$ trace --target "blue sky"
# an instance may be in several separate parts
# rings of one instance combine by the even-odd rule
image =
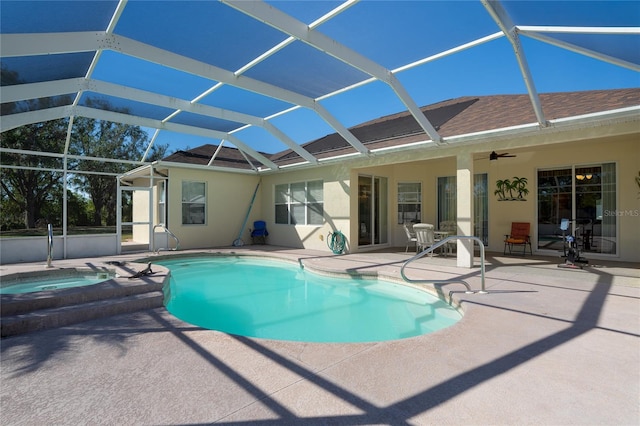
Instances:
[[[363,0],[316,28],[323,34],[390,70],[498,32],[499,28],[479,0],[413,1],[375,1]],[[114,32],[119,35],[233,72],[285,39],[287,35],[224,4],[211,1],[148,1],[132,0],[127,3]],[[403,86],[419,107],[462,96],[527,93],[511,44],[503,37],[396,74]],[[634,87],[640,87],[640,76],[638,72],[563,49],[522,35],[520,40],[538,93]],[[296,41],[243,73],[246,77],[282,86],[288,90],[314,98],[361,80],[364,74],[300,41]],[[2,33],[74,31],[104,31],[118,2],[73,1],[69,2],[3,0],[0,27]],[[517,25],[546,25],[612,27],[640,27],[640,0],[618,1],[503,1],[504,8]],[[216,81],[121,53],[116,50],[104,50],[91,78],[191,101],[215,85]],[[374,82],[322,100],[320,104],[347,127],[407,109],[386,83]],[[263,118],[290,108],[292,104],[227,85],[201,99],[202,104],[246,113]],[[22,77],[31,82],[84,76],[93,52],[71,54],[54,66],[35,65],[38,58],[53,60],[57,55],[23,58],[2,58],[5,64],[22,64]],[[640,65],[640,35],[582,35],[552,34],[563,40]],[[301,145],[335,131],[313,111],[301,107],[269,121]],[[308,25],[339,5],[340,1],[268,1],[272,5]],[[234,134],[256,150],[272,153],[288,148],[262,128],[250,127]],[[156,143],[170,144],[169,151],[221,141],[215,139],[161,131]],[[130,108],[136,115],[161,120],[171,113],[171,109],[100,96],[116,106]],[[201,124],[224,132],[239,126],[235,123],[182,113],[172,121],[183,124]],[[85,98],[97,95],[86,91]],[[151,136],[156,130],[146,129]]]
[[[421,106],[462,96],[479,95],[527,93],[523,78],[508,42],[504,38],[433,63],[428,67],[423,67],[398,74],[399,79],[410,92],[417,104]],[[640,87],[640,76],[636,72],[533,40],[524,40],[524,46],[538,93]],[[388,85],[379,81],[321,101],[323,105],[347,127],[406,109]],[[300,109],[270,121],[299,143],[306,143],[335,131],[314,113],[305,109]],[[253,127],[235,134],[258,150],[271,153],[287,149],[261,129]],[[212,141],[205,138],[161,132],[157,142],[192,148]]]
[[[447,1],[434,3],[425,9],[423,2],[376,2],[353,7],[319,28],[322,32],[390,69],[498,31],[497,26],[479,2],[464,2]],[[504,37],[396,75],[419,106],[461,96],[521,93],[527,92],[510,43]],[[538,93],[547,92],[640,87],[640,78],[637,72],[522,36],[522,43]],[[510,14],[525,25],[640,26],[640,3],[633,1],[613,2],[543,2],[543,8],[523,2],[505,4]],[[406,109],[387,84],[376,82],[321,101],[322,105],[348,127]],[[298,143],[305,143],[335,131],[311,111],[300,109],[271,121]],[[276,6],[308,23],[329,9],[329,2],[272,2]],[[257,150],[276,152],[287,148],[261,129],[251,128],[235,134]],[[582,42],[589,48],[612,49],[617,45],[624,55],[624,49],[640,49],[637,35],[631,43],[621,43],[611,36],[596,41],[583,36]],[[158,142],[170,141],[173,146],[178,138],[182,144],[194,147],[210,140],[165,133],[158,138]],[[381,28],[372,33],[371,28]]]

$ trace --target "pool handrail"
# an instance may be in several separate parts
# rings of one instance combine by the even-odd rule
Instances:
[[[48,223],[47,228],[47,260],[46,267],[51,269],[52,265],[53,245],[53,228],[51,223]]]
[[[432,252],[436,249],[446,244],[450,241],[457,240],[470,240],[479,242],[480,252],[481,280],[481,289],[478,293],[486,294],[485,285],[485,250],[483,241],[477,237],[473,236],[454,235],[446,238],[436,243],[425,250],[417,254],[405,262],[401,268],[400,273],[402,277],[405,281],[413,284],[420,283],[442,284],[455,283],[462,283],[467,289],[467,293],[474,293],[471,289],[470,285],[465,281],[459,278],[444,280],[413,280],[406,277],[404,270],[408,264]]]
[[[175,251],[179,250],[180,242],[177,236],[170,231],[164,224],[158,224],[153,227],[153,250],[156,254],[160,252],[162,250],[166,250]],[[155,248],[155,229],[158,228],[162,228],[162,230],[174,239],[176,243],[176,247],[174,248],[164,247],[156,249]]]

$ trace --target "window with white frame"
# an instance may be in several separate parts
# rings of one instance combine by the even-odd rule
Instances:
[[[412,223],[417,223],[421,221],[422,200],[421,183],[419,182],[400,182],[398,185],[397,197],[398,213],[397,224]]]
[[[279,224],[304,225],[322,225],[324,220],[323,195],[323,181],[319,180],[315,181],[301,182],[275,185],[275,222]]]
[[[206,212],[206,186],[204,182],[182,181],[182,224],[205,224]]]

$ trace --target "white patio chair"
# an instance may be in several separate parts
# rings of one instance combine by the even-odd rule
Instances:
[[[422,223],[418,223],[413,226],[414,231],[416,235],[417,242],[416,243],[416,252],[418,253],[432,246],[435,242],[434,225],[430,224]],[[433,255],[433,251],[430,254],[431,258]]]
[[[416,243],[417,245],[417,240],[415,234],[415,232],[411,229],[411,225],[407,224],[403,224],[404,228],[407,238],[407,242],[406,246],[405,253],[408,252],[408,246],[412,243]]]

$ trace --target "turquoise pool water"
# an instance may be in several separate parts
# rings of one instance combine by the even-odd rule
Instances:
[[[106,274],[99,274],[92,277],[75,276],[59,277],[42,277],[25,279],[18,282],[9,284],[5,283],[0,288],[0,294],[16,294],[55,290],[96,284],[111,278]]]
[[[156,262],[171,269],[171,277],[166,306],[171,313],[182,320],[201,327],[244,336],[293,341],[322,342],[368,342],[401,339],[425,334],[453,325],[461,318],[460,313],[439,299],[418,289],[380,280],[339,278],[317,275],[290,263],[252,258],[224,257],[178,259]]]

